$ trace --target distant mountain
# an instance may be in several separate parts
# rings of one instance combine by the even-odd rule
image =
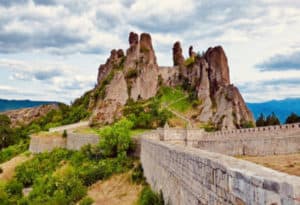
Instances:
[[[300,98],[287,98],[289,99],[279,100],[275,100],[259,103],[247,103],[249,109],[253,112],[255,119],[262,113],[266,116],[273,112],[274,112],[281,122],[282,123],[284,123],[287,117],[291,112],[295,112],[296,114],[300,115]]]
[[[12,100],[0,99],[0,112],[4,112],[5,111],[18,109],[25,108],[35,107],[40,105],[49,104],[53,104],[58,102],[44,101],[40,101],[22,100]]]

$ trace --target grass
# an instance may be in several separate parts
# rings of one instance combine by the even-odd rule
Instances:
[[[142,185],[135,184],[131,182],[131,176],[130,172],[126,172],[128,173],[118,174],[120,175],[114,175],[108,179],[103,181],[99,181],[91,186],[88,191],[88,196],[93,199],[95,204],[108,205],[118,205],[120,204],[125,205],[129,205],[136,204],[140,193],[143,187]]]
[[[160,91],[161,92],[160,101],[162,105],[168,105],[170,108],[180,112],[185,112],[189,110],[192,106],[191,102],[189,102],[187,95],[181,88],[162,87]]]
[[[145,132],[150,131],[149,129],[133,129],[135,130],[130,130],[130,136],[134,137],[135,136],[141,134]]]
[[[0,180],[3,181],[8,181],[13,178],[14,174],[14,171],[17,166],[26,161],[30,159],[31,157],[24,154],[21,154],[13,158],[8,161],[1,164],[0,163],[0,167],[4,170],[3,171],[0,175]]]
[[[253,162],[278,171],[287,173],[293,175],[300,176],[300,153],[296,153],[298,154],[275,155],[269,156],[254,156],[256,157],[248,156],[238,156],[237,158]]]
[[[38,137],[61,137],[62,135],[62,133],[60,132],[50,132],[42,131],[44,132],[40,132],[33,135],[31,136]]]
[[[80,127],[76,129],[75,128],[74,133],[89,134],[97,134],[96,130],[94,128],[88,127]]]

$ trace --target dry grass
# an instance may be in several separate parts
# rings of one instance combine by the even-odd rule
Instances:
[[[172,117],[172,118],[168,120],[168,123],[170,127],[181,128],[187,127],[186,126],[186,122],[183,120],[177,117]]]
[[[94,184],[89,188],[88,192],[88,196],[92,198],[95,202],[92,204],[99,205],[132,205],[136,203],[138,199],[140,193],[142,189],[142,185],[133,184],[131,181],[131,177],[130,173],[124,173],[126,174],[115,175],[104,181],[100,181]]]
[[[40,132],[36,134],[34,134],[31,136],[38,137],[61,137],[62,135],[62,133],[58,132]]]
[[[96,129],[94,129],[90,127],[79,127],[75,129],[74,132],[74,133],[89,134],[97,134],[95,130]]]
[[[25,156],[24,153],[13,158],[12,159],[1,164],[0,163],[0,167],[4,170],[3,171],[0,175],[0,180],[4,181],[8,181],[8,180],[12,179],[13,175],[14,175],[14,171],[16,167],[17,166],[26,161],[30,159],[32,157],[28,156]]]
[[[287,173],[293,175],[300,176],[300,153],[296,153],[298,154],[277,155],[267,156],[249,157],[251,156],[240,157],[238,158],[245,160],[253,162],[275,170]]]

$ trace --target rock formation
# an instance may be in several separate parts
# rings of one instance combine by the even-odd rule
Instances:
[[[1,113],[7,115],[10,119],[12,123],[12,127],[15,127],[21,125],[27,125],[41,117],[46,115],[46,114],[52,110],[56,110],[59,109],[57,104],[50,104],[48,105],[43,105],[36,107],[19,109],[15,110],[12,110]]]
[[[148,99],[156,95],[159,88],[158,78],[162,78],[163,84],[167,86],[179,86],[188,87],[189,92],[194,92],[198,98],[200,103],[196,109],[198,113],[196,120],[203,123],[210,123],[220,128],[226,128],[230,129],[243,126],[246,123],[253,122],[253,118],[252,114],[247,107],[237,88],[231,84],[229,74],[229,68],[227,58],[223,49],[221,46],[210,48],[202,55],[194,53],[192,45],[188,48],[189,58],[185,59],[182,50],[180,42],[177,41],[173,46],[173,62],[174,66],[168,67],[159,67],[156,60],[155,52],[152,45],[151,35],[144,33],[139,35],[132,32],[129,35],[129,46],[125,55],[122,49],[112,50],[110,55],[105,64],[100,65],[98,74],[97,85],[91,96],[93,104],[91,106],[94,110],[90,122],[104,124],[111,123],[122,116],[122,108],[126,103],[129,98],[135,100],[144,99]]]

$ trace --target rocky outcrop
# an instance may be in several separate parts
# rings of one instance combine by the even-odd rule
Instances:
[[[105,64],[100,65],[98,75],[97,86],[92,94],[94,110],[91,121],[103,124],[110,123],[122,116],[122,108],[126,103],[129,98],[135,100],[144,99],[148,99],[156,95],[159,85],[158,79],[168,86],[177,86],[181,85],[197,96],[199,103],[196,109],[198,114],[192,118],[202,123],[210,123],[220,128],[227,128],[229,129],[243,126],[246,123],[253,122],[253,117],[236,87],[232,85],[230,81],[228,61],[224,51],[221,46],[210,48],[201,55],[194,52],[193,46],[190,46],[188,52],[189,58],[185,59],[183,53],[181,45],[179,41],[175,42],[173,46],[173,67],[159,67],[157,63],[155,53],[150,35],[146,33],[139,35],[132,32],[129,35],[129,47],[126,51],[126,56],[121,49],[117,50],[112,50],[110,55]]]
[[[199,112],[197,120],[201,122],[210,122],[220,129],[223,128],[232,129],[237,127],[241,127],[249,123],[254,121],[252,114],[246,105],[238,89],[230,82],[228,61],[224,51],[221,46],[210,48],[202,55],[196,54],[193,50],[192,45],[189,49],[189,59],[183,60],[185,63],[181,64],[179,71],[179,79],[177,78],[183,84],[188,84],[192,90],[197,93],[198,98],[201,103],[198,107]],[[175,42],[173,52],[174,65],[179,63],[178,58],[182,62],[179,54],[180,42]],[[168,79],[175,79],[174,76],[168,76]],[[168,84],[173,84],[172,82]]]
[[[50,111],[59,109],[58,105],[54,104],[51,104],[47,105],[43,105],[36,107],[20,109],[7,111],[0,114],[4,114],[6,115],[10,118],[12,127],[20,126],[23,125],[27,125],[34,121],[35,120],[39,119],[39,118],[44,116]]]
[[[103,83],[107,84],[105,90],[105,95],[100,97],[96,95],[98,99],[91,119],[91,123],[107,124],[112,122],[122,116],[122,108],[128,99],[131,98],[134,100],[151,98],[156,95],[158,87],[158,77],[159,73],[155,53],[152,44],[152,40],[150,35],[146,33],[141,34],[141,36],[132,32],[129,35],[129,47],[127,50],[125,56],[122,50],[112,50],[110,56],[104,65],[100,65],[99,70],[97,84],[92,98],[95,98],[95,93],[103,88]],[[110,81],[109,79],[113,74],[113,78]]]
[[[182,50],[180,42],[177,41],[177,43],[176,41],[173,47],[173,62],[174,66],[179,66],[183,65],[184,61],[184,56],[183,58]]]

